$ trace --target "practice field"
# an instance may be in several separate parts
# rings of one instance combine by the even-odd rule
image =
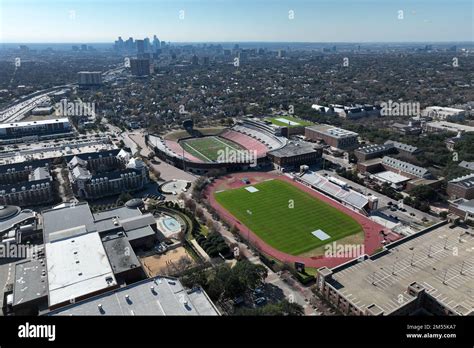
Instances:
[[[290,128],[294,127],[309,126],[314,124],[311,122],[297,118],[289,116],[281,116],[277,117],[268,119],[274,124],[279,126],[290,127]]]
[[[329,204],[319,200],[289,183],[281,180],[271,180],[251,185],[259,190],[251,193],[244,187],[213,193],[216,201],[265,242],[276,249],[291,255],[299,255],[310,251],[328,243],[363,231],[361,225],[351,217],[338,210]],[[312,233],[320,229],[331,238],[325,239],[318,238]]]
[[[219,151],[228,149],[234,151],[239,152],[245,149],[239,145],[233,142],[223,138],[216,136],[207,136],[207,137],[187,139],[180,142],[180,144],[187,152],[200,159],[207,162],[214,162],[218,160],[219,156]]]

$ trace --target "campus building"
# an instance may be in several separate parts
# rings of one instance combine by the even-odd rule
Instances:
[[[16,266],[13,285],[12,311],[16,314],[38,314],[38,312],[60,308],[74,302],[94,296],[146,278],[144,271],[134,251],[138,248],[144,250],[152,248],[155,242],[163,238],[158,231],[154,217],[150,213],[144,214],[140,206],[131,201],[125,206],[99,213],[93,214],[86,202],[74,204],[62,204],[51,209],[42,211],[44,249],[37,250],[33,255]]]
[[[394,144],[387,144],[387,143],[383,145],[378,145],[376,144],[364,146],[359,148],[354,151],[354,154],[358,161],[365,161],[370,159],[377,158],[381,157],[387,154],[393,153],[395,150]]]
[[[72,185],[75,196],[85,199],[94,199],[142,189],[148,181],[148,169],[144,162],[131,156],[127,151],[119,149],[95,153],[81,154],[76,155],[68,160],[69,177]]]
[[[336,148],[342,150],[353,150],[359,146],[358,139],[358,134],[354,132],[335,127],[330,125],[325,125],[324,124],[320,125],[310,126],[305,128],[305,136],[307,140],[312,141],[322,141],[331,147]]]
[[[297,168],[302,165],[311,165],[319,163],[322,157],[322,147],[306,142],[299,142],[291,141],[286,145],[279,149],[267,152],[267,155],[273,163],[275,168],[280,170]]]
[[[385,145],[392,146],[395,148],[398,153],[399,154],[404,157],[410,157],[412,158],[422,153],[422,151],[418,148],[414,146],[399,142],[390,140],[389,140],[385,142]]]
[[[402,175],[412,179],[417,178],[423,178],[427,179],[432,178],[432,174],[426,169],[412,164],[407,162],[402,161],[392,157],[384,156],[382,159],[382,165],[385,169]]]
[[[48,161],[41,160],[36,161],[17,163],[0,166],[0,205],[9,205],[26,206],[44,204],[53,201],[54,197],[52,178],[50,174],[50,165]]]
[[[101,294],[83,301],[78,302],[54,311],[49,312],[48,315],[52,316],[89,315],[87,316],[104,315],[128,316],[137,315],[143,315],[164,316],[168,315],[177,316],[195,316],[199,315],[212,316],[216,316],[220,315],[219,311],[202,288],[198,287],[191,289],[186,289],[177,278],[159,276],[152,278],[143,280],[133,284]]]
[[[449,211],[450,213],[455,215],[461,219],[465,221],[474,221],[474,199],[469,200],[464,198],[460,198],[449,202]]]
[[[446,191],[451,199],[461,198],[468,199],[474,199],[474,173],[467,175],[463,176],[453,179],[448,182],[447,189]]]

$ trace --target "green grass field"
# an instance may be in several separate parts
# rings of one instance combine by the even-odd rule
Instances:
[[[297,255],[308,252],[323,245],[353,234],[364,231],[357,221],[328,204],[313,197],[307,193],[300,190],[291,184],[280,180],[269,180],[252,186],[258,189],[258,192],[250,193],[244,187],[214,193],[218,203],[236,217],[239,221],[250,229],[269,245],[288,254]],[[322,241],[310,233],[319,229],[323,230],[330,238]],[[293,202],[293,208],[290,207]]]
[[[189,139],[181,141],[180,144],[187,152],[200,159],[206,162],[212,162],[218,160],[219,150],[223,150],[227,147],[232,150],[239,151],[245,150],[244,148],[237,144],[226,139],[220,137],[214,136],[208,136],[206,137]]]
[[[292,128],[292,127],[309,126],[313,124],[311,122],[294,117],[290,116],[277,116],[279,117],[270,118],[269,121],[270,121],[274,124],[280,126],[284,126]],[[289,122],[285,122],[279,119],[283,119],[289,121],[291,121]],[[289,123],[292,122],[298,124],[293,124]]]

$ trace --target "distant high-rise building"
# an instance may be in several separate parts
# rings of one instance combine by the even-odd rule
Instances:
[[[78,72],[78,80],[79,86],[91,86],[98,85],[102,84],[102,73],[99,71],[80,71],[82,72]]]
[[[135,40],[136,44],[137,50],[138,55],[143,54],[145,51],[145,44],[144,40]]]
[[[208,66],[210,62],[210,58],[207,56],[206,55],[203,59],[203,64],[207,66],[207,64]]]
[[[143,40],[144,42],[144,52],[151,52],[151,43],[149,38],[147,37]]]
[[[131,51],[134,49],[135,45],[134,43],[134,39],[131,37],[129,37],[125,43],[125,46],[126,50]]]
[[[192,60],[192,65],[198,65],[198,57],[195,55],[193,55]]]
[[[86,44],[82,44],[81,46],[81,50],[83,51],[87,51],[87,45]]]
[[[152,42],[153,47],[153,51],[156,52],[160,49],[161,45],[160,47],[160,41],[155,34],[153,38],[153,44]]]
[[[117,41],[116,39],[114,46],[115,50],[120,51],[122,51],[124,48],[124,42],[121,36],[119,36]]]
[[[132,74],[136,76],[145,76],[150,75],[150,59],[137,58],[135,59],[131,59],[130,62],[130,66]]]

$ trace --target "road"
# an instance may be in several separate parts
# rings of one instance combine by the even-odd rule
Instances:
[[[39,104],[45,101],[49,100],[49,95],[64,89],[72,87],[72,83],[71,85],[66,85],[53,87],[42,91],[38,91],[33,93],[28,96],[24,97],[24,100],[19,101],[9,106],[0,112],[0,120],[4,123],[9,122],[18,121],[25,117],[25,114],[31,110]]]

